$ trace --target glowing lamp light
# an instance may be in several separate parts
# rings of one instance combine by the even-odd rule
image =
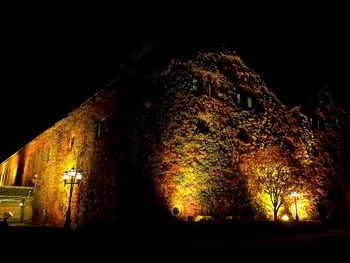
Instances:
[[[284,221],[289,221],[289,216],[287,215],[283,215],[281,219]]]
[[[199,221],[203,220],[203,216],[200,215],[194,218],[196,219],[193,221],[197,222],[201,222]]]
[[[75,177],[76,175],[76,173],[73,167],[69,172],[69,176],[71,177]]]
[[[63,176],[63,180],[68,180],[69,176],[67,171],[65,172],[64,172]]]
[[[65,185],[68,184],[79,184],[79,183],[83,176],[81,171],[76,171],[73,167],[69,172],[65,171],[62,176],[62,177],[64,181]],[[67,182],[69,178],[71,178],[70,182]]]
[[[69,172],[65,171],[62,176],[62,177],[64,181],[64,186],[66,186],[66,184],[70,184],[70,190],[68,207],[67,211],[66,220],[64,226],[66,228],[70,228],[71,222],[71,202],[73,190],[73,186],[76,184],[79,185],[83,175],[81,171],[76,171],[73,167]]]
[[[301,195],[299,193],[294,191],[294,192],[291,193],[291,196],[295,198],[297,198]]]
[[[298,221],[299,221],[298,211],[297,204],[297,200],[300,195],[298,192],[295,191],[291,193],[291,196],[294,197],[295,209],[295,220]]]

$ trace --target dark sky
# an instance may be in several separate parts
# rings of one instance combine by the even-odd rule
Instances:
[[[0,160],[4,159],[19,149],[111,81],[114,77],[120,61],[128,61],[142,40],[147,39],[153,42],[156,48],[170,54],[184,54],[192,50],[215,46],[224,41],[237,52],[246,63],[260,74],[270,88],[281,97],[282,101],[288,104],[297,104],[313,94],[326,83],[334,92],[339,103],[344,105],[349,110],[347,94],[350,56],[349,52],[348,27],[349,22],[344,8],[336,6],[296,7],[281,7],[279,11],[265,8],[211,6],[207,8],[190,7],[181,3],[176,8],[170,7],[158,10],[160,6],[119,6],[102,10],[91,6],[86,8],[82,6],[73,8],[57,7],[30,7],[30,13],[26,8],[5,10],[5,18],[1,27],[1,73],[0,77],[1,93],[0,109],[1,113]]]

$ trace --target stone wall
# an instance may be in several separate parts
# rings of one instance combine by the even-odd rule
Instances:
[[[73,167],[78,170],[83,172],[83,178],[79,186],[75,185],[72,198],[72,218],[74,227],[84,225],[88,221],[104,220],[108,216],[113,217],[117,209],[113,204],[115,204],[116,175],[115,163],[111,161],[116,143],[116,134],[114,113],[116,109],[114,105],[116,98],[116,91],[106,89],[99,92],[53,126],[40,135],[6,160],[0,166],[1,184],[10,185],[35,186],[33,208],[33,223],[40,223],[43,209],[47,211],[48,225],[62,226],[64,222],[68,204],[69,192],[69,185],[63,186],[62,174]]]
[[[317,204],[328,199],[329,187],[348,183],[349,176],[343,164],[348,159],[337,162],[340,147],[349,130],[339,129],[339,122],[349,126],[349,120],[343,117],[345,113],[322,119],[320,114],[312,115],[313,123],[323,120],[324,125],[313,125],[309,117],[301,112],[299,107],[287,108],[265,84],[258,74],[251,69],[232,51],[200,53],[190,61],[175,61],[165,70],[146,77],[135,69],[123,69],[116,80],[10,157],[0,165],[0,185],[34,186],[33,223],[40,223],[43,209],[47,211],[47,225],[63,226],[68,206],[69,185],[63,186],[62,174],[73,167],[83,173],[81,183],[74,186],[72,202],[72,226],[76,228],[96,224],[128,221],[141,222],[162,218],[164,215],[184,220],[201,216],[215,217],[271,218],[271,211],[265,203],[266,197],[259,185],[252,183],[259,171],[282,167],[285,175],[291,176],[290,185],[285,190],[283,212],[291,215],[294,207],[290,192],[297,188],[302,194],[299,200],[301,213],[306,220],[317,216]],[[332,140],[337,142],[333,149]]]

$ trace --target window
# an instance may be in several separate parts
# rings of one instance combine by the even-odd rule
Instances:
[[[195,95],[197,96],[201,95],[204,91],[203,92],[203,87],[202,82],[200,78],[196,78],[196,77],[192,79],[192,89]]]
[[[315,130],[324,130],[322,131],[326,130],[326,126],[324,121],[321,119],[316,118],[318,117],[314,117],[314,119],[310,118],[310,123],[311,127]]]
[[[197,124],[197,128],[200,133],[205,134],[209,133],[210,130],[205,121],[201,120],[199,120]]]
[[[240,106],[241,102],[241,96],[238,92],[236,96],[237,96],[237,104],[239,104]]]
[[[250,141],[250,137],[247,131],[243,128],[242,127],[239,131],[239,133],[237,135],[237,139],[238,139],[243,142],[245,143],[249,143]]]
[[[205,94],[210,95],[208,96],[212,96],[212,86],[210,82],[206,82],[205,87]]]
[[[73,150],[72,149],[74,145],[74,136],[70,138],[69,146],[69,150]]]
[[[249,97],[247,97],[247,104],[248,108],[252,109],[252,99]]]
[[[51,157],[51,147],[50,147],[47,152],[46,161],[47,162],[49,162]]]
[[[207,95],[215,97],[215,92],[213,84],[208,81],[205,81],[203,85],[203,83],[201,79],[197,78],[193,78],[192,81],[192,89],[195,95]]]
[[[105,119],[101,120],[99,120],[96,125],[95,134],[95,138],[97,138],[98,139],[103,137],[104,136],[105,128]]]
[[[174,207],[173,210],[173,214],[176,216],[178,216],[180,212],[178,207]]]
[[[101,120],[100,122],[99,120],[97,130],[96,132],[97,138],[101,138],[102,132],[102,128],[103,124]]]
[[[198,79],[194,78],[192,82],[192,88],[195,93],[199,93],[199,86]]]

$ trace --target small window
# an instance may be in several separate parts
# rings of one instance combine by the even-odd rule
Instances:
[[[205,134],[209,133],[210,130],[205,121],[201,120],[199,120],[197,124],[197,128],[200,133]]]
[[[103,137],[104,136],[105,128],[105,119],[101,120],[99,120],[96,125],[95,135],[95,139],[96,138],[98,139]]]
[[[71,137],[70,139],[69,146],[69,151],[70,149],[71,151],[74,146],[74,137]]]
[[[178,216],[180,212],[179,208],[178,207],[174,207],[173,210],[173,214],[176,216]]]
[[[199,85],[198,81],[199,80],[194,78],[192,83],[192,87],[193,91],[195,91],[197,94],[199,91],[199,86],[197,85]]]
[[[249,143],[250,141],[250,137],[248,133],[245,129],[241,128],[243,129],[240,129],[238,134],[237,135],[237,139],[238,139],[243,142],[245,143]]]
[[[247,97],[247,104],[248,108],[252,109],[253,105],[252,104],[252,99],[249,97]]]
[[[47,156],[47,160],[45,161],[49,162],[51,158],[51,146],[48,150]]]
[[[192,81],[192,89],[195,95],[197,96],[201,95],[203,91],[203,87],[200,79],[198,78],[193,78]]]
[[[213,92],[213,88],[211,83],[210,82],[206,82],[205,87],[205,94],[211,96],[212,96]]]
[[[241,102],[241,96],[238,92],[236,96],[237,96],[237,104],[239,104],[240,106]]]

